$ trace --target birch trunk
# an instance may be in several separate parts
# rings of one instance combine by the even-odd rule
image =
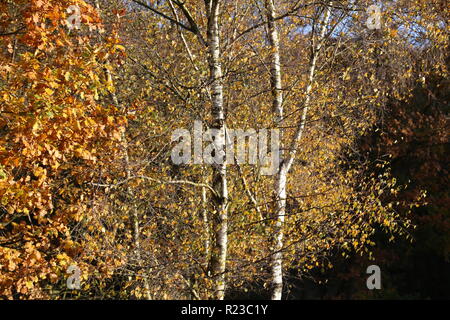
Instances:
[[[272,300],[280,300],[282,295],[283,280],[282,269],[282,262],[283,258],[282,254],[283,242],[283,226],[285,218],[286,198],[286,189],[287,173],[283,168],[283,149],[280,144],[280,164],[275,177],[275,196],[276,220],[271,261],[272,285]],[[275,7],[274,0],[266,0],[266,5],[268,24],[269,41],[272,50],[270,71],[271,69],[271,88],[273,100],[273,111],[275,115],[275,121],[276,125],[280,131],[280,142],[283,138],[283,133],[281,128],[281,124],[283,120],[283,98],[281,72],[280,57],[279,38],[275,18]]]
[[[331,16],[331,8],[334,2],[330,1],[326,9],[325,13],[320,30],[319,37],[316,41],[316,43],[313,48],[310,62],[308,80],[308,84],[306,89],[304,105],[303,106],[303,110],[300,122],[297,126],[297,129],[295,133],[289,149],[289,154],[285,162],[286,170],[289,171],[295,158],[296,153],[299,145],[299,142],[303,134],[306,124],[306,120],[309,107],[310,107],[312,90],[313,87],[318,57],[324,41],[327,29]]]
[[[211,263],[211,268],[213,273],[215,290],[215,298],[223,301],[225,292],[225,276],[228,240],[227,238],[228,226],[228,217],[227,213],[228,207],[228,192],[227,185],[226,164],[223,160],[222,163],[214,165],[213,182],[213,187],[218,195],[213,197],[215,212],[214,226],[215,240],[212,250]],[[219,142],[215,144],[221,146],[225,146],[225,121],[223,105],[223,85],[221,61],[219,24],[218,24],[220,5],[220,0],[211,0],[207,3],[208,17],[208,22],[207,39],[209,58],[210,79],[211,83],[212,111],[213,121],[212,128],[220,130]]]
[[[271,258],[272,288],[272,300],[281,300],[282,296],[283,282],[283,272],[282,265],[283,261],[284,231],[284,225],[286,213],[286,199],[287,195],[286,188],[288,174],[294,160],[297,148],[305,127],[307,113],[310,103],[318,55],[322,45],[330,18],[331,14],[331,8],[327,7],[317,44],[314,46],[309,68],[308,83],[302,116],[295,133],[286,159],[284,158],[282,142],[280,146],[280,164],[275,179],[276,213],[276,220],[274,232],[274,239]],[[283,114],[283,100],[280,58],[279,38],[275,20],[276,14],[274,0],[266,0],[266,6],[268,21],[269,42],[272,48],[271,65],[271,85],[273,100],[273,108],[275,115],[276,124],[280,131],[280,142],[282,140],[283,134],[282,128]],[[331,6],[332,2],[328,4]]]

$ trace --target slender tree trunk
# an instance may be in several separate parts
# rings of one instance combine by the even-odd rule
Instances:
[[[280,151],[280,164],[275,177],[275,204],[276,220],[273,244],[273,252],[271,258],[272,286],[272,300],[281,300],[283,283],[282,266],[283,230],[283,226],[285,218],[286,198],[286,191],[287,173],[283,168],[283,148],[281,144],[279,147]],[[266,0],[266,6],[268,25],[268,32],[272,55],[270,67],[271,73],[271,88],[273,100],[273,111],[275,115],[275,122],[276,126],[280,131],[280,142],[283,138],[283,133],[281,128],[281,124],[283,120],[283,98],[281,72],[280,57],[279,38],[275,18],[276,14],[274,0]]]
[[[296,153],[302,136],[305,128],[307,115],[310,106],[312,93],[313,83],[314,85],[315,71],[317,66],[317,62],[319,54],[324,42],[327,29],[331,16],[331,6],[334,4],[331,0],[326,8],[326,9],[320,30],[319,36],[313,48],[310,62],[308,80],[308,84],[306,89],[305,98],[302,115],[293,138],[289,149],[289,153],[285,162],[286,169],[289,171],[295,158]]]
[[[132,215],[133,233],[134,249],[136,256],[138,267],[142,270],[143,260],[141,254],[140,236],[139,217],[137,207],[134,203],[131,210]],[[130,179],[131,175],[130,165],[129,158],[128,143],[126,139],[125,133],[123,133],[122,138],[124,142],[125,165],[126,169],[127,178]],[[149,283],[144,269],[144,274],[143,278],[144,284],[144,292],[146,300],[152,300],[152,296],[151,296]],[[127,196],[132,197],[133,193],[130,187],[127,187]]]
[[[287,173],[282,165],[276,177],[275,184],[276,195],[277,199],[276,203],[277,217],[275,228],[273,251],[271,262],[272,278],[272,300],[281,300],[283,284],[283,269],[282,271],[283,253],[282,255],[284,233],[283,229],[286,212],[286,191]]]
[[[275,178],[275,188],[276,220],[274,232],[274,239],[271,260],[272,284],[272,300],[281,300],[282,296],[283,282],[283,272],[282,265],[283,261],[284,231],[284,225],[286,213],[286,200],[287,194],[286,189],[288,174],[294,160],[299,141],[301,138],[306,122],[306,117],[310,102],[318,55],[321,48],[330,18],[331,14],[331,8],[327,7],[317,44],[313,48],[309,71],[308,83],[303,111],[301,119],[293,138],[287,157],[284,157],[282,142],[280,146],[280,162],[279,169]],[[280,131],[280,142],[283,141],[282,123],[283,119],[283,100],[280,57],[279,38],[275,20],[276,14],[274,0],[266,0],[266,6],[268,21],[269,42],[272,48],[271,65],[271,85],[273,100],[273,108],[276,124]]]
[[[133,234],[134,248],[136,255],[138,266],[142,267],[143,262],[141,254],[140,237],[139,218],[137,208],[134,204],[131,212],[133,227]],[[123,143],[124,158],[126,174],[128,179],[130,179],[131,175],[129,156],[128,143],[125,132],[122,132],[121,136]],[[152,300],[149,283],[146,274],[143,278],[144,282],[145,296],[147,300]],[[105,72],[107,77],[107,81],[114,85],[114,81],[110,71],[108,68],[105,68]],[[110,95],[116,107],[119,107],[119,102],[117,97],[114,91],[110,91]],[[98,0],[95,0],[95,5],[97,10],[100,15],[101,13],[101,9]],[[132,196],[132,190],[127,186],[127,196]],[[110,62],[107,60],[107,65]]]
[[[271,88],[273,99],[273,111],[276,116],[275,120],[277,125],[279,126],[283,119],[283,96],[282,87],[280,54],[279,41],[279,37],[276,24],[275,17],[276,14],[275,9],[274,0],[266,0],[266,6],[268,22],[269,41],[271,46],[272,51],[270,68],[271,72]]]
[[[210,253],[210,231],[208,214],[207,201],[207,192],[205,187],[202,187],[202,219],[205,230],[204,229],[205,235],[204,246],[205,252],[205,256],[206,264],[209,259]]]
[[[211,266],[215,283],[215,298],[223,301],[225,292],[225,275],[227,254],[228,238],[228,217],[227,213],[228,207],[228,196],[226,166],[226,162],[222,160],[222,164],[214,164],[213,183],[213,187],[217,194],[213,198],[215,211],[214,215],[215,217],[214,222],[215,242],[212,248]],[[207,42],[208,46],[211,89],[213,122],[211,127],[219,130],[220,136],[215,143],[219,147],[225,146],[225,119],[223,105],[223,86],[220,45],[220,34],[218,21],[219,17],[220,4],[220,0],[210,0],[207,5],[208,15],[208,19]]]

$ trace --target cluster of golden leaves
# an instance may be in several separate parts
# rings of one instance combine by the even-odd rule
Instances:
[[[98,97],[106,92],[106,80],[102,75],[105,56],[110,55],[117,43],[112,37],[100,45],[93,46],[93,35],[101,29],[99,17],[92,7],[81,1],[25,0],[12,4],[1,2],[2,29],[9,30],[22,26],[22,30],[15,35],[0,38],[0,145],[0,166],[2,174],[0,178],[0,296],[10,298],[20,295],[35,298],[49,297],[48,284],[66,281],[66,269],[80,253],[80,247],[72,237],[69,226],[82,220],[87,211],[86,204],[88,195],[83,187],[94,177],[91,168],[95,165],[100,166],[106,150],[113,155],[115,146],[120,139],[125,120],[113,106],[101,104]],[[85,29],[71,33],[67,27],[67,8],[71,5],[77,5],[81,8],[82,20]]]

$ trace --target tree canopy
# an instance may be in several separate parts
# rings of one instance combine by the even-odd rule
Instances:
[[[415,226],[430,218],[448,232],[448,191],[442,195],[436,184],[447,184],[448,172],[441,160],[446,157],[448,97],[448,7],[445,1],[400,0],[377,3],[367,0],[303,1],[147,0],[10,0],[0,2],[0,297],[10,299],[221,299],[256,291],[281,300],[297,278],[304,279],[319,270],[332,270],[336,260],[358,255],[371,260],[381,234],[391,241],[399,238],[409,245],[415,238]],[[189,153],[189,161],[174,163],[174,147]],[[438,104],[417,102],[418,90]],[[441,247],[448,257],[448,235]],[[428,175],[429,171],[441,171],[441,177]],[[434,212],[417,218],[419,210]],[[78,286],[68,285],[75,275]]]

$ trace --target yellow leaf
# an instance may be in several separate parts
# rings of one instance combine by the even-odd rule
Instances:
[[[33,287],[33,282],[31,281],[26,281],[26,283],[25,284],[28,289],[32,289]]]

